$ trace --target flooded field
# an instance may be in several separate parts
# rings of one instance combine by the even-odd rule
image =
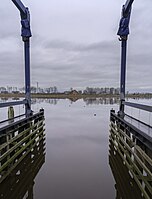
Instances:
[[[110,105],[109,102],[102,104],[96,102],[98,101],[87,101],[85,102],[82,100],[72,103],[68,100],[59,100],[56,105],[48,104],[40,104],[45,108],[46,124],[46,161],[43,167],[37,176],[35,181],[34,192],[34,198],[38,199],[45,198],[50,198],[57,199],[61,198],[65,199],[94,198],[115,198],[115,189],[114,184],[115,184],[109,164],[108,154],[109,146],[108,142],[109,134],[109,114],[112,107],[117,109],[117,105]]]
[[[33,100],[32,107],[34,111],[36,111],[43,107],[45,111],[46,137],[46,145],[39,149],[40,157],[35,156],[35,159],[25,159],[25,163],[21,165],[22,170],[16,169],[14,173],[16,174],[18,170],[22,171],[22,180],[20,179],[15,182],[17,186],[12,188],[16,191],[20,187],[18,182],[22,182],[22,189],[26,185],[21,194],[16,194],[15,199],[19,198],[48,199],[96,199],[135,198],[140,198],[139,191],[121,162],[119,155],[114,156],[111,149],[114,148],[109,141],[109,120],[110,110],[113,109],[118,110],[119,102],[117,99],[96,99],[79,100],[75,102],[68,100],[60,100],[50,99],[44,100],[36,99],[38,100]],[[9,180],[4,183],[2,187],[6,189],[13,189],[9,186],[10,182]],[[121,173],[117,172],[120,170],[125,175],[121,179]],[[23,112],[23,107],[19,107],[19,113]],[[41,152],[45,149],[46,155],[44,156]],[[12,172],[10,179],[14,178]],[[127,187],[128,192],[125,192],[125,187]],[[152,101],[145,101],[148,103]]]

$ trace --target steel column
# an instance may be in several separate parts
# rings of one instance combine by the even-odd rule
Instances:
[[[20,12],[21,18],[21,23],[22,27],[21,32],[22,39],[24,43],[24,47],[25,63],[25,96],[26,100],[25,109],[26,116],[28,117],[32,114],[31,105],[31,101],[30,84],[30,37],[32,36],[30,26],[30,13],[27,7],[25,7],[21,0],[12,0],[13,2]]]
[[[127,46],[127,40],[122,39],[121,44],[121,70],[120,85],[120,112],[123,113],[124,111],[124,106],[123,102],[125,101],[125,92],[126,76],[126,62]]]
[[[25,61],[25,98],[27,102],[25,106],[26,108],[26,115],[29,115],[31,112],[31,96],[30,81],[30,39],[28,38],[25,42],[24,40],[24,45]]]
[[[122,7],[122,15],[120,20],[119,27],[117,34],[118,35],[120,36],[119,40],[121,41],[121,69],[120,86],[120,104],[119,115],[122,117],[124,117],[124,112],[125,104],[123,103],[125,100],[125,92],[126,74],[126,63],[127,45],[127,41],[129,33],[129,26],[131,11],[132,4],[134,0],[127,0],[125,4]]]

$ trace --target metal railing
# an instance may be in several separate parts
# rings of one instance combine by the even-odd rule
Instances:
[[[33,151],[33,150],[36,145],[39,146],[41,142],[41,141],[45,139],[45,126],[44,111],[42,110],[38,113],[23,119],[0,128],[0,184],[13,170],[29,153]]]
[[[142,195],[147,199],[150,199],[152,195],[152,188],[151,184],[152,176],[152,160],[150,156],[147,152],[147,148],[145,152],[144,149],[144,143],[139,145],[137,144],[136,135],[132,136],[132,132],[129,131],[125,128],[119,128],[117,124],[116,124],[111,121],[110,138],[111,141],[114,145],[115,150],[118,152],[129,171],[133,177],[138,186],[141,191]],[[151,150],[148,152],[151,153]]]
[[[25,99],[21,101],[18,101],[6,102],[0,103],[0,108],[2,108],[12,106],[21,105],[25,105],[27,102],[27,100]]]
[[[135,108],[146,111],[151,112],[152,112],[152,106],[145,105],[136,103],[128,102],[123,101],[123,103],[122,101],[123,105],[129,106]]]
[[[114,123],[118,125],[118,126],[123,128],[128,130],[126,131],[130,133],[131,133],[135,136],[138,141],[143,142],[144,142],[145,146],[149,148],[151,151],[152,149],[152,137],[150,136],[149,135],[127,121],[123,118],[122,118],[114,112],[113,111],[112,109],[110,116],[110,120]]]

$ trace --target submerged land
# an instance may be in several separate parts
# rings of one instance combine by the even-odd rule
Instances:
[[[50,94],[44,93],[32,93],[31,96],[33,98],[44,98],[61,99],[71,99],[76,100],[84,98],[119,98],[119,94],[115,95],[117,94],[87,94],[71,93],[66,94],[64,93],[48,93]],[[130,94],[126,94],[126,97],[129,98],[152,98],[152,93],[132,93]],[[0,93],[0,98],[20,98],[25,97],[25,94],[23,93]]]
[[[108,87],[95,88],[91,87],[87,87],[83,90],[77,90],[73,88],[71,88],[68,90],[62,91],[62,92],[58,90],[59,89],[55,86],[47,88],[42,88],[38,86],[38,82],[37,85],[37,87],[31,86],[31,97],[33,98],[60,99],[70,99],[73,101],[75,101],[79,99],[92,98],[118,98],[119,100],[120,94],[120,88]],[[9,86],[5,87],[0,87],[0,97],[3,98],[24,98],[25,96],[25,87],[20,88]],[[152,98],[152,93],[150,92],[134,92],[134,93],[127,91],[126,93],[126,97],[131,98]]]

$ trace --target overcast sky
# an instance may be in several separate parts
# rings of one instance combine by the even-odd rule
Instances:
[[[120,43],[116,34],[118,27],[122,4],[126,1],[122,0],[23,0],[24,4],[29,7],[31,14],[31,24],[33,37],[31,39],[31,79],[32,85],[36,86],[36,82],[39,82],[39,86],[44,87],[56,86],[61,90],[73,88],[78,89],[83,89],[88,86],[93,87],[119,87],[120,65]],[[128,43],[127,76],[127,90],[148,90],[152,91],[151,87],[152,83],[152,0],[135,0],[133,7],[130,26],[130,34]],[[9,85],[22,87],[24,84],[24,73],[23,44],[20,35],[20,21],[19,12],[13,4],[11,0],[3,0],[0,5],[0,66],[1,70],[0,77],[0,86],[5,86]]]

